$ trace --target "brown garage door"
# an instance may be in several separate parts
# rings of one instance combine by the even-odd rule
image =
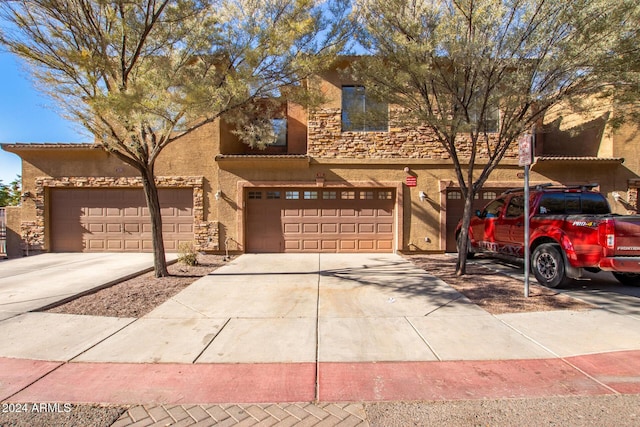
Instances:
[[[455,231],[458,223],[462,217],[464,208],[464,201],[460,189],[447,189],[446,214],[446,252],[457,252],[455,236]],[[482,208],[501,193],[507,188],[483,188],[476,196],[473,205],[474,211]]]
[[[65,252],[152,252],[151,231],[148,210],[142,189],[51,189],[51,245],[53,251]],[[180,242],[193,240],[193,197],[191,189],[159,189],[159,194],[163,224],[163,235],[166,250],[176,252]]]
[[[394,221],[393,208],[396,193],[391,189],[327,189],[309,188],[289,189],[270,188],[246,190],[245,196],[247,212],[246,217],[246,239],[247,252],[393,252]]]

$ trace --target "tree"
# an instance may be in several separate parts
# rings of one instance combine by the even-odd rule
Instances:
[[[19,175],[15,179],[8,184],[4,184],[0,179],[0,207],[11,206],[16,206],[20,204],[21,192],[21,179]]]
[[[549,108],[571,97],[578,97],[597,89],[599,81],[593,70],[596,59],[609,50],[616,31],[638,23],[626,21],[624,10],[636,6],[625,0],[585,0],[561,2],[544,0],[356,0],[357,21],[360,28],[359,42],[370,55],[355,63],[353,72],[371,93],[397,107],[401,112],[393,115],[393,120],[427,127],[447,152],[453,164],[459,185],[465,201],[456,274],[463,275],[466,267],[468,232],[474,197],[510,147],[523,132],[530,130]]]
[[[270,110],[264,99],[276,99],[285,86],[290,98],[302,93],[302,81],[341,48],[348,25],[344,25],[348,6],[343,0],[328,0],[324,3],[302,0],[14,0],[0,2],[0,15],[7,24],[0,35],[0,42],[27,63],[41,90],[54,99],[65,115],[88,129],[102,147],[140,172],[151,219],[156,278],[168,275],[165,257],[158,194],[154,178],[154,165],[160,153],[168,144],[221,117],[234,122],[239,131],[253,128],[251,120],[255,113],[268,114]]]

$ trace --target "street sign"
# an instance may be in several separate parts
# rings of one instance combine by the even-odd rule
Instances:
[[[519,138],[518,143],[518,155],[519,166],[530,166],[533,161],[532,138],[532,134],[526,133]]]
[[[407,176],[406,179],[406,185],[409,187],[416,187],[417,185],[417,177],[413,176]]]

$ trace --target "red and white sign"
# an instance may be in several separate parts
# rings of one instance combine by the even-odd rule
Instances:
[[[532,134],[526,133],[520,137],[518,141],[519,153],[519,166],[527,166],[531,165],[533,161],[532,144]]]
[[[417,177],[413,176],[407,176],[406,179],[406,185],[409,187],[416,187],[417,185]]]

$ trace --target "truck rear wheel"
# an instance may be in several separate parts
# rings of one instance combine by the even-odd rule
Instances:
[[[634,273],[623,273],[613,272],[613,276],[622,284],[628,286],[640,286],[640,274]]]
[[[564,258],[559,246],[555,244],[547,243],[539,246],[533,251],[531,266],[533,272],[538,282],[542,285],[551,288],[555,288],[568,282],[566,275]]]

